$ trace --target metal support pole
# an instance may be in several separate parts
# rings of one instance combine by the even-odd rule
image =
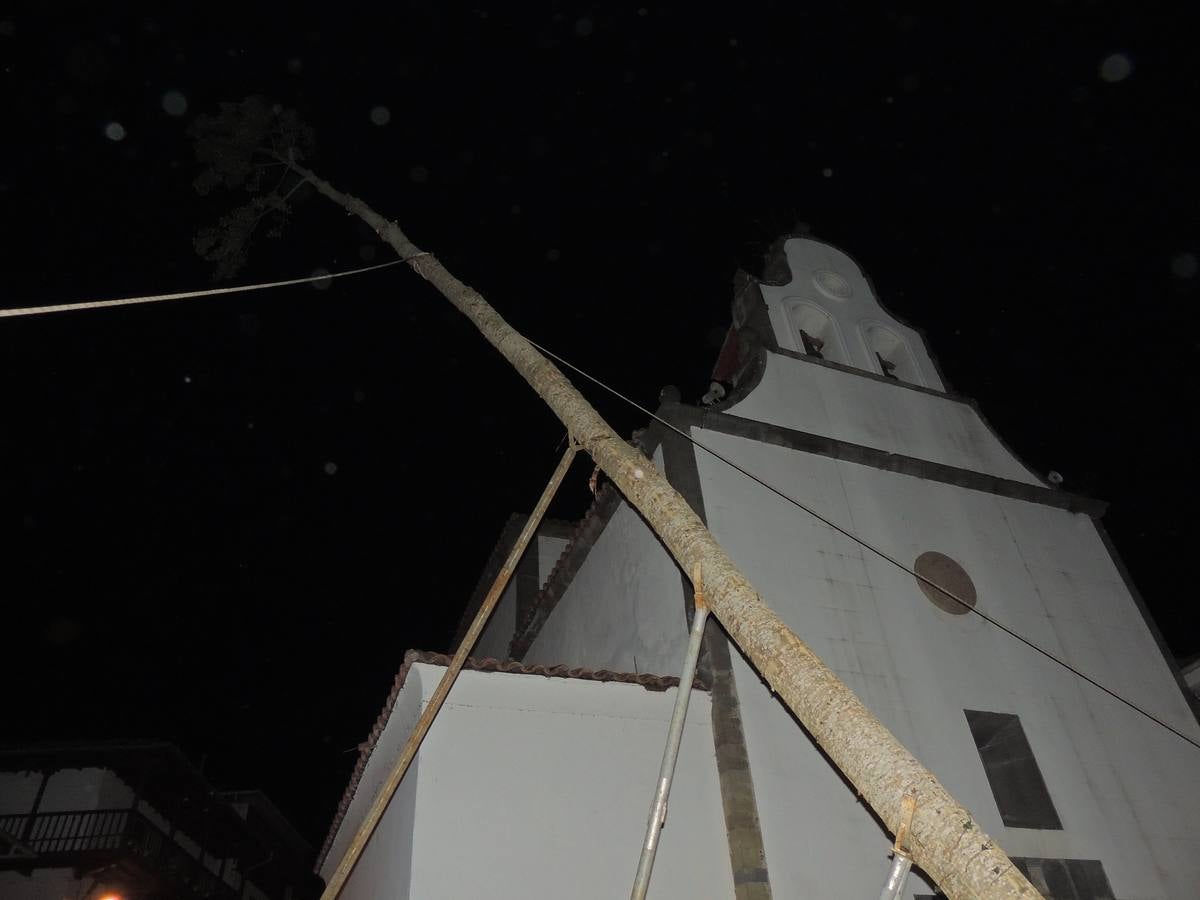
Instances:
[[[905,853],[896,851],[893,856],[893,863],[886,883],[880,896],[880,900],[899,900],[903,895],[907,877],[913,860]]]
[[[526,548],[536,531],[555,493],[567,473],[580,445],[568,435],[568,447],[479,609],[387,778],[377,793],[367,813],[321,895],[321,900],[333,900],[338,897],[349,875],[378,824],[463,666],[470,651],[476,642],[505,589]]]
[[[657,787],[651,808],[645,837],[631,894],[631,900],[642,900],[646,897],[661,830],[665,822],[668,799],[682,737],[682,733],[709,610],[703,595],[699,565],[693,570],[694,602],[693,619],[685,658],[660,770]]]
[[[896,833],[893,849],[893,862],[886,882],[879,900],[899,900],[903,895],[908,874],[912,864],[912,859],[907,850],[907,839],[916,805],[915,796],[909,792],[901,799],[901,818]]]

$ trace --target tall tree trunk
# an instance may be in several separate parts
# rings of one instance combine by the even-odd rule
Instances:
[[[995,900],[1038,897],[1037,891],[953,797],[764,602],[686,502],[644,455],[623,441],[561,373],[491,307],[480,294],[453,276],[432,256],[414,245],[396,223],[386,220],[358,198],[342,193],[307,169],[285,160],[293,170],[328,198],[360,218],[477,327],[484,337],[513,365],[654,529],[684,572],[692,573],[698,564],[711,610],[754,666],[893,833],[900,824],[902,799],[909,792],[917,800],[907,844],[914,860],[949,898]]]

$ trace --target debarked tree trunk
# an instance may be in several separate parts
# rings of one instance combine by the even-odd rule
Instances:
[[[912,794],[916,804],[907,843],[911,856],[947,896],[959,900],[1030,900],[1040,895],[972,817],[794,632],[770,609],[683,498],[645,456],[619,437],[560,371],[495,311],[480,294],[456,278],[433,256],[414,245],[396,223],[386,220],[361,200],[341,192],[309,170],[287,160],[282,160],[326,197],[365,221],[471,322],[532,387],[656,532],[686,574],[699,567],[711,611],[769,684],[893,834],[900,823],[903,796]]]

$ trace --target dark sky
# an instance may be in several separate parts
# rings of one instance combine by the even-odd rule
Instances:
[[[317,172],[371,204],[488,297],[515,326],[652,407],[665,383],[698,398],[729,320],[730,280],[738,266],[756,273],[764,250],[781,233],[804,229],[858,258],[891,311],[924,330],[952,388],[976,399],[995,428],[1036,471],[1062,471],[1066,488],[1112,501],[1106,524],[1178,656],[1200,653],[1200,626],[1187,563],[1200,537],[1192,510],[1200,330],[1197,56],[1186,24],[1104,4],[1041,4],[1039,13],[890,6],[878,12],[796,11],[796,4],[742,5],[708,16],[694,6],[481,5],[452,12],[432,2],[358,13],[335,6],[235,18],[63,18],[14,13],[0,21],[6,123],[0,169],[5,307],[209,287],[212,271],[192,253],[191,235],[241,198],[195,195],[187,124],[222,101],[260,92],[300,111],[317,132]],[[159,737],[177,741],[221,786],[263,788],[319,844],[350,767],[407,647],[442,650],[508,513],[529,508],[554,465],[563,428],[467,323],[407,270],[395,268],[332,283],[149,306],[3,320],[0,330],[4,414],[0,432],[0,546],[4,546],[5,738]],[[282,241],[260,240],[239,283],[297,277],[389,258],[374,236],[324,199],[301,201]],[[601,412],[625,435],[644,420],[587,387]],[[588,499],[582,465],[555,512],[577,516]]]

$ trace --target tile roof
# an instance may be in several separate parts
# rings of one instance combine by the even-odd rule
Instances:
[[[411,650],[405,654],[403,663],[394,680],[383,708],[365,741],[358,745],[359,756],[315,864],[315,871],[319,873],[352,801],[379,738],[383,732],[409,672],[416,662],[445,667],[450,664],[452,657],[444,654],[423,651]],[[463,668],[472,671],[513,674],[536,675],[551,678],[561,678],[591,681],[636,684],[648,690],[662,691],[679,685],[678,677],[596,670],[562,665],[549,666],[537,665],[525,665],[516,661],[503,661],[490,658],[478,659],[468,658]],[[707,691],[707,686],[696,680],[693,687]]]

